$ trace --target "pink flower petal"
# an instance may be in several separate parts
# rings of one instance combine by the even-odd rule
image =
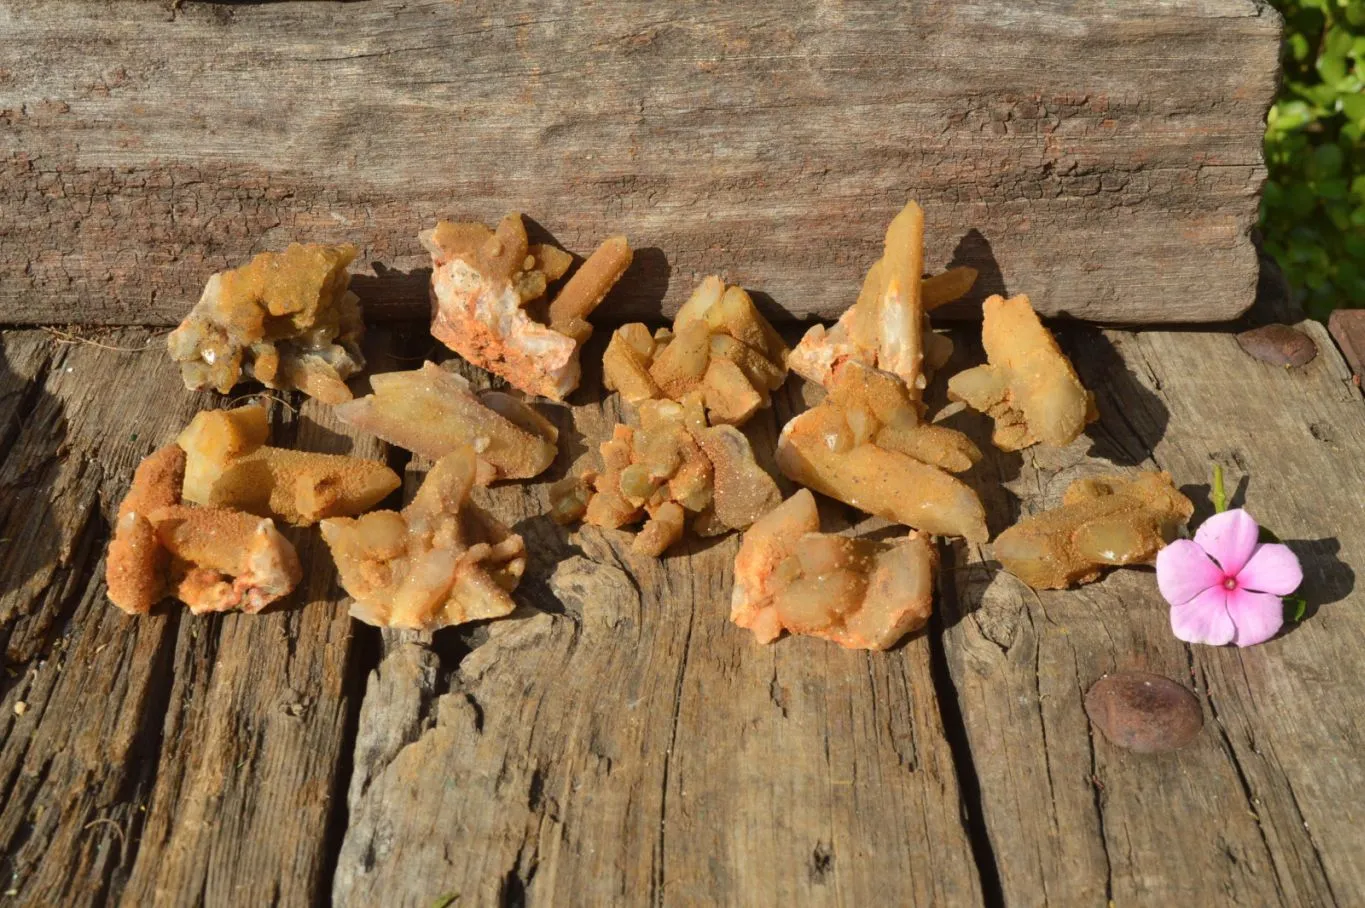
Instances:
[[[1276,634],[1282,625],[1284,608],[1282,600],[1276,595],[1252,592],[1238,588],[1227,595],[1227,611],[1236,627],[1235,643],[1241,648],[1265,642]]]
[[[1237,576],[1238,585],[1243,589],[1283,596],[1293,593],[1303,581],[1303,572],[1298,558],[1287,546],[1280,544],[1263,544],[1257,546],[1250,559]]]
[[[1193,540],[1218,562],[1228,576],[1236,575],[1249,560],[1258,542],[1259,528],[1256,522],[1244,509],[1233,509],[1212,516],[1199,526]]]
[[[1187,603],[1171,607],[1170,618],[1173,632],[1177,638],[1190,643],[1199,643],[1211,645],[1223,645],[1233,641],[1237,631],[1227,608],[1228,591],[1220,585],[1206,590]]]
[[[1208,556],[1200,546],[1189,540],[1176,540],[1161,550],[1156,557],[1156,569],[1158,586],[1163,597],[1172,605],[1184,605],[1201,593],[1210,588],[1221,584],[1225,578],[1223,571]]]

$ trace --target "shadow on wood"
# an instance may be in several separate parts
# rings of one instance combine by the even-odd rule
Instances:
[[[322,450],[328,453],[350,455],[354,446],[354,441],[351,437],[322,425],[307,415],[300,415],[299,420],[302,433],[318,440],[314,444],[319,444]]]
[[[1307,603],[1302,620],[1307,621],[1317,614],[1319,607],[1339,602],[1350,596],[1355,587],[1355,571],[1338,557],[1341,550],[1341,542],[1335,538],[1284,540],[1284,544],[1290,548],[1298,557],[1304,573],[1304,581],[1298,592]],[[1293,632],[1292,627],[1283,633]]]
[[[36,604],[59,586],[57,574],[64,551],[75,547],[77,539],[64,537],[56,519],[59,503],[53,500],[53,489],[66,448],[67,420],[62,403],[46,389],[46,379],[57,356],[54,345],[38,332],[0,337],[0,451],[6,452],[0,462],[0,646],[4,647],[6,663],[27,661],[41,647],[43,634],[29,644],[10,639],[17,633],[25,639],[31,634],[17,632],[15,625],[36,611],[45,611]]]
[[[354,273],[349,287],[360,297],[362,307],[368,319],[380,318],[387,319],[425,316],[429,310],[429,289],[432,271],[431,267],[420,267],[407,271],[391,268],[379,262],[374,262],[372,266],[373,274]]]
[[[943,270],[956,267],[967,266],[977,269],[978,275],[971,289],[963,298],[936,310],[935,320],[963,320],[980,321],[982,317],[982,304],[987,297],[994,295],[1008,296],[1009,292],[989,240],[974,226],[966,232],[958,242],[951,258]],[[926,267],[931,274],[939,271],[926,261]],[[1015,292],[1029,292],[1025,287]]]
[[[635,249],[631,264],[617,286],[629,288],[631,300],[630,317],[634,320],[663,320],[665,316],[663,309],[663,301],[670,285],[672,269],[663,250],[655,245]],[[613,298],[620,299],[621,291],[614,288],[600,306],[598,317],[599,321],[620,321],[622,317],[614,313]]]
[[[1108,335],[1095,327],[1085,326],[1058,331],[1058,339],[1072,360],[1085,386],[1094,392],[1100,419],[1086,428],[1093,443],[1088,453],[1089,457],[1106,459],[1118,466],[1140,466],[1151,458],[1153,449],[1161,442],[1170,420],[1170,412],[1159,396],[1133,373],[1131,363],[1141,366],[1141,360],[1129,356],[1127,360]]]
[[[1188,526],[1196,527],[1215,513],[1211,497],[1211,486],[1207,483],[1202,484],[1189,484],[1180,486],[1179,491],[1191,501],[1194,507],[1193,513]],[[1228,508],[1241,508],[1245,506],[1250,477],[1244,475],[1237,482],[1235,487],[1227,499]]]

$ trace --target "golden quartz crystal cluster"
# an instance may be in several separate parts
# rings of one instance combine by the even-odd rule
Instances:
[[[823,637],[850,648],[885,649],[926,623],[931,613],[937,555],[926,534],[914,530],[900,539],[877,541],[822,533],[815,498],[804,488],[754,523],[745,535],[736,559],[731,621],[752,631],[759,642],[770,643],[785,631]]]
[[[154,452],[137,468],[128,494],[121,504],[107,557],[107,584],[110,601],[129,614],[147,614],[162,597],[172,593],[196,614],[234,609],[255,612],[291,591],[303,575],[294,547],[278,532],[271,518],[220,507],[191,508],[183,504],[182,485],[186,469],[186,452],[176,443]]]
[[[524,540],[471,499],[479,486],[538,477],[558,457],[558,431],[526,398],[565,399],[581,382],[581,348],[593,331],[587,319],[631,266],[632,251],[624,236],[609,237],[577,267],[565,250],[529,240],[522,216],[513,212],[496,225],[442,221],[419,237],[432,259],[432,334],[468,362],[504,380],[510,390],[476,389],[458,371],[436,364],[370,376],[371,393],[355,398],[345,381],[363,369],[361,303],[348,288],[352,246],[295,245],[215,276],[168,344],[188,387],[227,393],[241,381],[300,391],[334,407],[340,421],[435,463],[404,508],[374,510],[401,486],[398,476],[382,462],[270,446],[268,413],[262,406],[206,410],[139,467],[119,512],[107,560],[109,598],[128,613],[145,614],[163,597],[175,596],[196,613],[237,609],[253,613],[289,594],[303,576],[297,553],[278,526],[319,526],[357,619],[380,626],[426,630],[509,615],[528,559]],[[766,644],[789,632],[820,637],[850,648],[885,649],[928,622],[938,560],[933,535],[988,542],[985,508],[968,475],[983,455],[966,434],[925,419],[924,392],[953,355],[952,342],[932,329],[930,311],[969,292],[977,273],[962,267],[924,278],[924,212],[912,201],[892,220],[856,300],[833,326],[813,326],[792,350],[745,290],[713,275],[701,281],[667,328],[628,323],[614,330],[602,354],[603,384],[627,403],[626,416],[600,444],[598,464],[575,469],[548,489],[552,520],[613,530],[636,526],[631,548],[637,556],[660,557],[686,537],[740,532],[730,619]],[[1164,473],[1077,480],[1057,509],[1026,517],[995,539],[994,553],[1005,568],[1036,588],[1060,588],[1095,579],[1106,566],[1149,562],[1190,517],[1192,506]],[[950,377],[948,397],[995,420],[994,445],[1004,450],[1071,443],[1095,417],[1095,400],[1024,295],[984,303],[983,340],[988,362]],[[741,427],[769,405],[791,370],[810,382],[817,401],[782,427],[774,453],[778,469],[799,488],[786,499]],[[874,538],[822,532],[814,491],[910,530]]]
[[[1130,477],[1112,476],[1078,479],[1067,488],[1060,507],[1026,517],[1000,535],[994,544],[994,553],[1003,566],[1035,589],[1061,589],[1095,580],[1106,566],[1150,563],[1159,551],[1193,515],[1193,503],[1176,489],[1168,473],[1142,472]]]
[[[656,557],[680,539],[689,520],[699,536],[710,536],[747,527],[782,500],[775,481],[756,462],[748,439],[731,425],[707,426],[699,393],[691,392],[681,402],[646,400],[639,405],[639,427],[616,424],[612,437],[600,447],[604,470],[590,471],[557,484],[551,489],[552,515],[561,524],[584,518],[590,525],[614,529],[645,520],[644,527],[632,542],[635,552]]]
[[[966,472],[981,459],[981,451],[964,435],[952,429],[922,424],[918,404],[912,399],[907,386],[892,374],[851,361],[843,362],[835,369],[825,401],[791,420],[781,432],[776,459],[781,471],[798,483],[890,521],[940,535],[961,536],[975,543],[988,539],[984,507],[972,488],[952,474]]]
[[[436,462],[412,500],[401,512],[378,510],[355,517],[333,517],[321,521],[321,534],[333,552],[343,587],[354,597],[351,616],[376,626],[431,630],[468,621],[506,616],[516,608],[511,596],[525,570],[526,552],[522,538],[468,500],[481,466],[472,448],[466,445]]]
[[[948,383],[948,396],[990,416],[995,420],[994,444],[1003,451],[1014,451],[1040,443],[1061,447],[1078,438],[1086,424],[1099,418],[1093,394],[1084,388],[1072,365],[1042,323],[1025,295],[1006,299],[994,295],[984,302],[983,342],[989,363],[956,374]]]
[[[886,231],[883,256],[869,269],[857,300],[830,329],[818,324],[810,329],[790,355],[789,367],[808,380],[827,386],[840,364],[851,361],[889,372],[901,379],[917,400],[933,371],[945,365],[954,350],[949,339],[932,331],[927,311],[968,292],[977,274],[972,268],[947,272],[929,281],[922,281],[924,216],[921,208],[912,201],[894,218]]]
[[[627,269],[633,254],[624,236],[611,237],[602,244],[548,302],[548,286],[563,277],[573,260],[569,254],[553,246],[529,243],[522,216],[512,212],[492,230],[482,224],[442,222],[420,236],[432,259],[433,335],[471,363],[492,372],[524,392],[560,401],[580,384],[579,352],[593,330],[586,320]]]
[[[246,265],[211,276],[198,303],[167,340],[171,356],[180,366],[188,390],[213,389],[226,395],[240,380],[253,379],[271,389],[300,390],[326,403],[336,403],[352,397],[344,381],[365,367],[360,345],[364,329],[358,296],[350,291],[347,268],[357,253],[350,245],[291,244],[283,253],[261,253]]]
[[[742,425],[759,409],[770,405],[770,394],[786,383],[788,350],[780,335],[758,311],[749,295],[740,286],[727,287],[722,279],[714,275],[703,280],[677,314],[671,328],[651,333],[645,324],[631,323],[614,332],[603,358],[604,386],[617,391],[631,404],[661,397],[681,402],[688,394],[699,392],[711,423]]]
[[[545,470],[557,456],[557,428],[521,399],[497,390],[474,391],[466,379],[450,370],[429,362],[416,370],[372,375],[373,394],[338,405],[334,411],[344,423],[433,461],[470,447],[477,455],[477,483],[484,486],[498,479],[530,479]]]

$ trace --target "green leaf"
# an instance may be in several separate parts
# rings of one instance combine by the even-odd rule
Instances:
[[[1299,128],[1313,119],[1312,110],[1308,104],[1301,100],[1280,101],[1271,110],[1268,117],[1268,123],[1272,129],[1280,131],[1287,131]]]
[[[1354,94],[1344,95],[1338,99],[1339,105],[1348,118],[1354,121],[1365,121],[1365,94],[1356,93]]]
[[[1300,83],[1293,86],[1296,94],[1308,102],[1313,119],[1319,119],[1336,110],[1336,100],[1339,93],[1338,89],[1334,84],[1324,83],[1309,85]]]
[[[1333,177],[1340,173],[1345,159],[1341,149],[1336,143],[1317,146],[1314,152],[1313,169],[1319,178]]]
[[[1342,177],[1327,178],[1315,183],[1320,199],[1332,201],[1346,198],[1348,191],[1348,185],[1346,179]]]
[[[1301,62],[1307,60],[1311,52],[1310,46],[1306,36],[1301,33],[1293,33],[1288,36],[1286,40],[1286,48],[1293,59]]]
[[[1278,98],[1267,118],[1264,151],[1268,180],[1259,209],[1263,251],[1275,257],[1292,288],[1312,316],[1325,318],[1336,306],[1365,303],[1365,277],[1362,273],[1362,229],[1365,225],[1365,82],[1365,2],[1361,0],[1271,0],[1283,16],[1282,79]]]
[[[1285,612],[1285,620],[1289,622],[1298,622],[1302,620],[1306,611],[1307,606],[1307,602],[1304,598],[1296,596],[1283,597]]]
[[[1347,54],[1352,50],[1353,36],[1343,29],[1336,28],[1329,31],[1324,41],[1322,50],[1317,61],[1317,70],[1327,85],[1335,87],[1346,79],[1348,68]]]
[[[1300,182],[1289,186],[1285,196],[1285,202],[1291,216],[1296,220],[1302,220],[1316,207],[1317,197],[1312,187],[1307,182]]]

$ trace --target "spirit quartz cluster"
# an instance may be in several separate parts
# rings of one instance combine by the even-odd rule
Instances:
[[[360,345],[364,329],[358,296],[349,290],[350,277],[346,269],[357,253],[351,245],[291,244],[283,253],[260,253],[246,265],[210,276],[199,301],[167,341],[171,356],[180,366],[185,385],[189,390],[212,389],[225,394],[243,379],[254,379],[269,388],[302,391],[330,405],[352,397],[344,381],[365,367]]]
[[[987,542],[986,512],[974,488],[961,479],[983,456],[967,435],[924,420],[923,392],[953,354],[952,343],[930,327],[928,312],[968,292],[977,274],[967,267],[924,278],[924,212],[911,201],[892,221],[856,300],[833,327],[813,326],[791,350],[744,290],[712,275],[700,283],[667,329],[631,323],[615,330],[603,354],[603,381],[635,411],[600,447],[601,468],[574,474],[550,487],[551,517],[606,528],[642,525],[631,546],[639,555],[660,556],[690,530],[702,536],[746,529],[736,561],[731,619],[766,643],[786,632],[824,637],[847,647],[884,649],[928,621],[937,559],[929,533]],[[372,393],[355,400],[345,382],[361,369],[362,315],[347,273],[354,247],[296,244],[210,278],[201,298],[167,343],[188,388],[227,392],[244,379],[304,392],[335,408],[340,420],[436,463],[403,510],[371,510],[400,485],[397,474],[377,461],[272,448],[263,407],[207,411],[141,465],[119,513],[108,557],[109,597],[124,611],[145,614],[162,595],[174,594],[196,611],[259,609],[292,591],[302,574],[296,553],[274,524],[320,525],[358,619],[383,626],[425,629],[508,615],[527,560],[524,542],[470,499],[478,485],[536,477],[557,457],[558,430],[515,392],[474,389],[460,374],[435,364],[371,377]],[[562,400],[578,386],[589,316],[626,271],[633,252],[623,236],[610,237],[566,280],[574,258],[554,245],[530,243],[522,217],[513,212],[496,226],[442,221],[419,237],[432,256],[432,334],[471,363],[503,378],[518,393]],[[1089,582],[1107,565],[1148,562],[1190,517],[1191,505],[1163,473],[1077,481],[1057,509],[1028,517],[998,536],[993,551],[1004,567],[1039,589]],[[949,397],[995,420],[994,444],[1004,450],[1071,443],[1096,416],[1094,398],[1024,296],[993,297],[983,304],[986,363],[950,377]],[[740,430],[785,382],[789,369],[823,388],[824,398],[782,428],[775,455],[779,469],[803,488],[785,500]],[[874,539],[822,533],[811,489],[913,530],[898,538]]]

